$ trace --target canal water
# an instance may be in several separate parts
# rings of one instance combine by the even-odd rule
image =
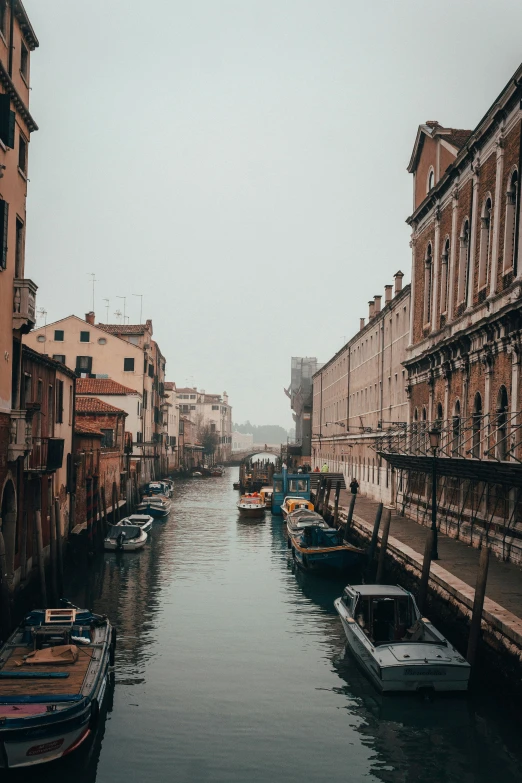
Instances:
[[[510,782],[522,780],[520,726],[489,697],[449,698],[422,701],[416,697],[380,697],[345,652],[344,634],[332,604],[344,584],[296,572],[288,557],[282,519],[267,513],[265,521],[241,521],[236,510],[237,493],[232,488],[238,469],[229,469],[223,478],[177,481],[173,509],[167,522],[156,522],[146,548],[140,553],[121,555],[106,553],[93,560],[87,572],[77,571],[69,581],[67,598],[106,614],[119,626],[115,684],[108,695],[107,712],[93,741],[62,762],[11,778],[42,783],[199,783],[254,783],[380,781],[387,783]]]

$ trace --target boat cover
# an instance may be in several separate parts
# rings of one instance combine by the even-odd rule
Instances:
[[[78,659],[78,649],[76,645],[61,645],[53,647],[37,650],[25,656],[24,663],[28,665],[55,665],[74,664]]]
[[[130,525],[111,525],[107,534],[107,539],[117,539],[122,533],[125,533],[125,540],[130,540],[140,536],[142,532],[140,526]]]

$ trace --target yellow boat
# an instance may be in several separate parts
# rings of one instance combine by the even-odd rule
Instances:
[[[284,519],[291,513],[299,509],[305,509],[313,511],[315,506],[308,500],[304,498],[300,497],[286,496],[281,507],[282,514]]]
[[[264,504],[266,508],[271,509],[272,503],[272,498],[273,490],[272,486],[263,486],[260,491],[260,495]]]

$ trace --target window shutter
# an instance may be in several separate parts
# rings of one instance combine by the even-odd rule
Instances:
[[[7,202],[0,199],[0,230],[1,234],[0,245],[0,268],[6,269],[7,263],[7,254],[8,246],[7,248],[8,225],[8,210],[9,206]]]
[[[5,145],[10,148],[14,148],[15,130],[15,112],[10,109],[10,96],[7,94],[0,94],[0,138]]]

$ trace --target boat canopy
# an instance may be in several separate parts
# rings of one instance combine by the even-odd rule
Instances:
[[[122,533],[125,535],[125,539],[129,540],[140,536],[142,532],[140,527],[133,525],[111,525],[107,534],[107,538],[112,539],[117,539]]]

